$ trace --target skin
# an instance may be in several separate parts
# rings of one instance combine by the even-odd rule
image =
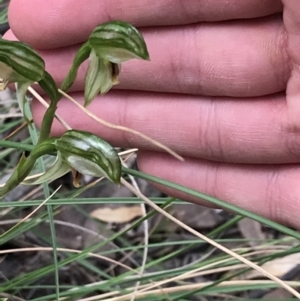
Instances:
[[[131,61],[123,65],[120,78],[121,84],[106,95],[98,98],[88,107],[92,112],[108,121],[139,130],[167,145],[185,157],[184,163],[158,151],[150,143],[130,134],[106,128],[89,119],[76,107],[64,99],[60,102],[58,112],[73,128],[92,131],[116,146],[140,148],[138,159],[139,168],[143,171],[198,190],[285,224],[300,229],[300,77],[300,4],[294,0],[196,0],[182,1],[176,0],[160,1],[138,0],[89,0],[89,5],[83,0],[12,0],[9,10],[9,19],[12,29],[4,37],[8,39],[17,39],[27,42],[36,48],[46,61],[47,69],[59,84],[66,74],[78,45],[85,40],[96,25],[113,19],[121,19],[132,23],[141,29],[149,49],[151,62]],[[71,94],[82,103],[83,97],[83,72],[81,72]],[[35,121],[40,124],[45,109],[34,101],[33,110]],[[198,203],[202,202],[162,187],[162,191]],[[65,130],[60,124],[54,123],[52,134],[59,135]]]

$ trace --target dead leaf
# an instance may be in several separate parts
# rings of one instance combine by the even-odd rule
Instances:
[[[296,253],[281,258],[275,259],[266,263],[262,265],[262,268],[271,274],[275,276],[280,278],[287,273],[300,264],[300,253]],[[237,279],[250,280],[256,278],[263,278],[263,277],[258,271],[254,270],[253,270],[248,273],[242,275]]]
[[[85,228],[91,230],[83,236],[83,247],[86,248],[90,247],[103,241],[105,241],[114,234],[111,230],[106,228],[106,227],[101,226],[99,222],[96,221],[91,219],[87,219],[84,225]],[[116,245],[112,242],[108,242],[95,251],[100,253],[108,251],[116,250],[117,249]],[[116,252],[112,252],[105,255],[106,256],[110,258],[116,258]]]
[[[248,240],[248,244],[252,247],[254,247],[260,245],[262,240],[266,239],[265,235],[262,230],[261,228],[261,224],[260,223],[249,218],[244,218],[238,223],[238,227],[243,236]]]
[[[277,300],[281,299],[282,300],[286,300],[283,298],[289,298],[291,299],[293,297],[292,294],[285,289],[283,288],[280,288],[273,290],[266,294],[262,299],[273,300]]]
[[[135,206],[123,206],[116,208],[111,208],[107,207],[101,208],[96,209],[90,213],[91,217],[95,218],[103,222],[108,223],[115,223],[119,224],[124,223],[128,223],[135,219],[143,216],[143,214],[141,206],[137,205]]]
[[[195,229],[210,229],[218,226],[223,219],[214,209],[195,204],[184,204],[178,205],[177,204],[172,206],[174,212],[174,216],[187,225]]]

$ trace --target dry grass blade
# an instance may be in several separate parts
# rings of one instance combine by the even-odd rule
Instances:
[[[4,140],[8,140],[18,133],[22,130],[27,126],[27,123],[25,122],[21,124],[18,128],[13,131],[7,136],[4,138],[2,139]]]
[[[0,296],[0,300],[7,301],[11,300],[12,301],[24,301],[26,300],[19,297],[4,293],[1,293]]]
[[[9,113],[7,114],[0,114],[0,119],[14,118],[23,117],[23,114],[21,113]]]
[[[206,282],[204,283],[188,284],[186,285],[170,287],[163,289],[163,293],[167,294],[183,292],[186,292],[203,288],[204,287],[213,284],[213,282]],[[266,285],[271,284],[274,282],[261,280],[253,281],[246,281],[242,280],[240,281],[225,281],[219,284],[218,283],[218,287],[245,286],[246,285]],[[107,298],[107,297],[118,294],[118,292],[112,292],[100,295],[86,298],[82,299],[79,299],[79,301],[92,301],[96,300],[111,301],[124,301],[129,300],[130,295],[125,295],[111,298]],[[161,289],[157,289],[146,292],[139,292],[136,298],[143,298],[152,295],[161,295],[162,293]],[[294,281],[290,281],[286,282],[291,286],[300,287],[300,282]],[[128,288],[131,289],[133,288]]]
[[[45,205],[45,203],[55,195],[61,187],[60,185],[51,195],[47,198],[38,206],[29,214],[22,219],[22,220],[12,227],[12,228],[1,235],[0,236],[1,237],[7,233],[9,231],[23,223],[28,219],[44,205]]]
[[[168,147],[157,141],[138,131],[122,126],[117,125],[107,122],[95,115],[80,104],[74,99],[70,96],[61,90],[59,88],[59,92],[73,103],[83,111],[83,112],[96,121],[107,127],[118,130],[128,132],[141,137],[142,138],[150,142],[154,145],[164,150],[176,158],[181,161],[184,161],[184,158],[179,155]]]
[[[37,193],[42,190],[42,186],[39,186],[34,189],[30,191],[18,200],[18,202],[22,202],[25,201]],[[9,213],[12,209],[13,211],[13,207],[9,207],[9,208],[4,209],[0,211],[0,217],[2,217]],[[0,187],[2,186],[1,184]]]
[[[0,254],[18,253],[25,252],[52,251],[54,251],[52,247],[31,247],[26,248],[20,248],[14,249],[0,250]],[[124,264],[105,256],[104,256],[91,252],[86,254],[90,256],[91,257],[98,258],[117,265],[122,267],[139,275],[141,274],[139,272]],[[58,247],[57,251],[61,252],[65,252],[74,253],[78,254],[82,252],[82,250],[78,250],[66,248],[62,248]]]

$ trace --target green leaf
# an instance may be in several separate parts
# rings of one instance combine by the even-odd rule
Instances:
[[[58,153],[56,160],[48,170],[36,179],[33,181],[27,180],[22,182],[22,184],[27,185],[36,185],[51,181],[52,181],[61,177],[70,171],[70,167],[67,163],[63,162],[62,157],[60,153]]]
[[[35,146],[27,158],[23,154],[17,166],[10,177],[6,182],[4,186],[0,188],[0,197],[4,196],[4,195],[10,191],[22,182],[29,174],[38,159],[42,156],[49,154],[53,154],[54,151],[56,151],[53,141],[55,141],[55,138],[49,138],[46,142],[46,140]]]
[[[120,21],[112,21],[100,25],[96,27],[92,33],[89,38],[89,43],[91,48],[96,52],[98,57],[114,63],[118,64],[133,58],[149,60],[149,56],[146,44],[143,37],[135,27],[130,24],[126,22]]]
[[[31,47],[24,43],[16,41],[9,41],[0,39],[0,76],[4,81],[13,82],[36,82],[42,79],[44,75],[45,65],[43,60]]]
[[[26,158],[24,153],[23,152],[16,168],[16,174],[21,173],[21,169],[22,170],[24,165],[26,161]]]
[[[91,51],[90,45],[89,45],[88,41],[81,46],[77,52],[70,70],[68,73],[61,86],[61,90],[67,92],[73,84],[77,76],[77,73],[80,66],[84,61],[88,59]]]
[[[116,184],[120,184],[121,174],[121,161],[115,149],[105,141],[97,136],[87,132],[73,130],[69,130],[55,142],[56,148],[61,154],[63,160],[69,164],[72,168],[82,174],[98,177],[104,176]]]

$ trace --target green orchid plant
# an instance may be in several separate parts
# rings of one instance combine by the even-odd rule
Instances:
[[[72,66],[67,76],[63,82],[61,89],[66,92],[73,84],[76,78],[78,69],[83,62],[89,58],[90,62],[85,78],[85,106],[89,105],[94,98],[99,93],[104,94],[108,92],[112,86],[118,84],[118,77],[121,67],[121,63],[135,58],[138,59],[149,60],[149,56],[145,42],[143,38],[136,28],[125,22],[117,21],[102,24],[101,26],[96,27],[89,37],[88,41],[81,46],[76,55]]]
[[[49,106],[45,113],[40,130],[40,134],[38,142],[27,157],[23,154],[16,168],[6,183],[0,190],[0,198],[21,183],[26,184],[38,184],[58,178],[70,171],[73,172],[75,186],[79,186],[79,179],[82,174],[98,177],[105,177],[119,185],[121,177],[121,161],[115,149],[105,141],[92,133],[74,130],[68,130],[60,137],[50,137],[50,133],[58,103],[61,98],[58,87],[52,77],[45,69],[45,64],[42,58],[29,46],[25,43],[0,39],[0,89],[4,89],[7,84],[15,83],[18,102],[21,110],[24,115],[24,107],[27,101],[26,93],[28,88],[33,84],[38,84],[48,96],[50,100]],[[79,49],[75,57],[71,68],[61,86],[62,91],[67,92],[73,84],[77,76],[78,69],[82,63],[88,60],[89,64],[85,77],[85,89],[84,94],[85,106],[89,105],[98,94],[105,94],[117,83],[122,63],[131,59],[138,59],[149,60],[149,56],[144,39],[137,29],[130,24],[122,21],[112,21],[97,26],[91,34],[89,38]],[[56,161],[45,173],[33,181],[26,180],[37,160],[44,155],[56,155]],[[29,123],[29,118],[24,116],[25,120]]]

